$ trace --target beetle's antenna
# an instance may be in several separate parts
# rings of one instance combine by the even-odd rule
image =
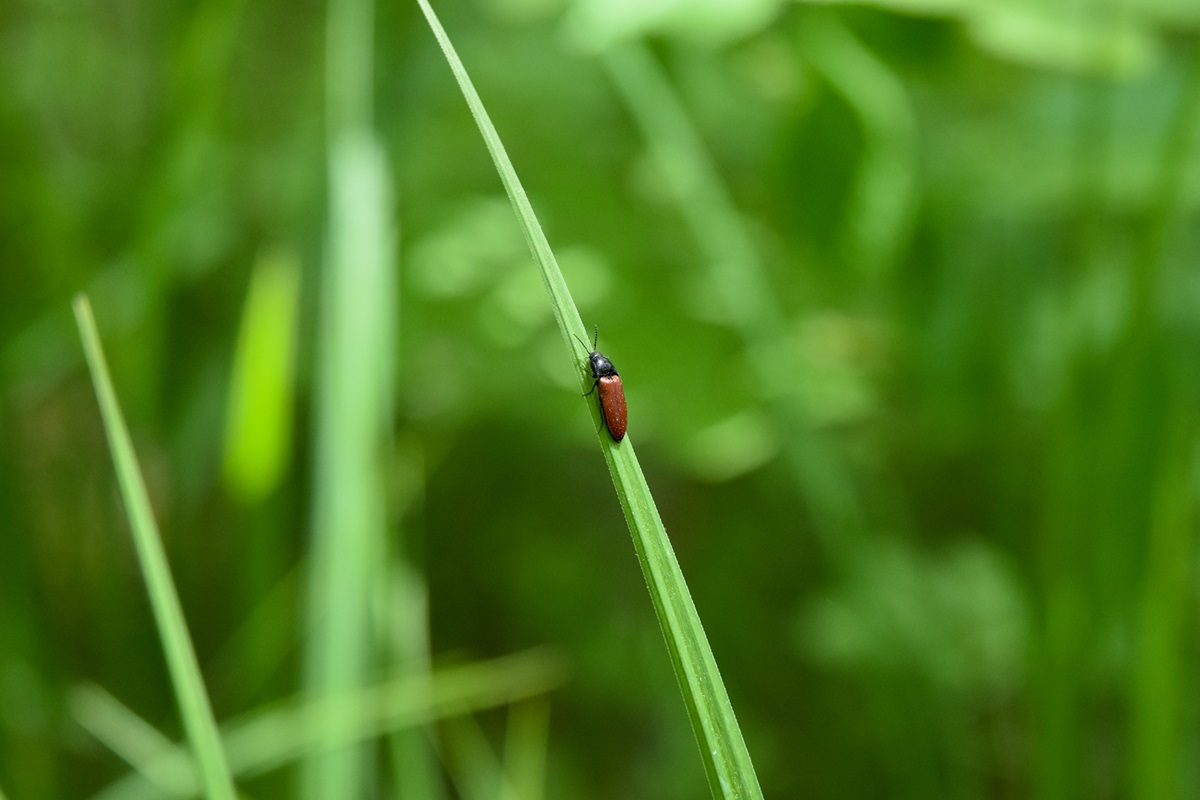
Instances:
[[[573,332],[572,331],[572,335],[587,349],[587,346],[585,341],[581,339]],[[591,352],[590,350],[589,353]]]
[[[596,349],[596,345],[598,344],[598,323],[595,326],[595,332],[594,341],[592,349],[593,353]]]

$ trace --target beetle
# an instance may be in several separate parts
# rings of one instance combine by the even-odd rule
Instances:
[[[602,418],[614,442],[620,442],[625,436],[627,424],[627,410],[621,378],[609,359],[596,350],[598,339],[598,325],[596,325],[594,343],[588,356],[590,368],[595,381],[591,390],[582,396],[586,397],[599,388],[599,399]],[[587,343],[576,335],[576,339],[587,349]]]

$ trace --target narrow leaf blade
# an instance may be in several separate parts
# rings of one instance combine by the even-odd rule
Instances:
[[[667,645],[700,750],[712,794],[718,798],[762,798],[761,789],[705,633],[628,435],[620,444],[613,443],[601,426],[595,402],[586,402],[598,430],[601,443]],[[586,350],[574,337],[587,341],[588,335],[549,244],[498,135],[460,59],[427,0],[418,0],[464,95],[515,210],[545,284],[563,336],[578,365],[585,361]],[[579,370],[581,390],[587,390],[589,379],[583,369]]]
[[[131,525],[136,550],[164,651],[177,703],[198,766],[205,795],[213,800],[234,800],[236,794],[206,690],[167,561],[159,532],[128,430],[119,407],[89,302],[85,296],[79,294],[74,301],[74,310],[113,458],[119,484]]]

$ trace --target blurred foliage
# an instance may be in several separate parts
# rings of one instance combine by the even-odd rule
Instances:
[[[748,1],[477,0],[437,6],[503,137],[585,316],[624,378],[636,439],[768,797],[1168,798],[1200,793],[1197,619],[1196,513],[1200,387],[1200,6],[1191,0],[1055,3],[949,0],[806,4]],[[325,7],[311,3],[96,4],[20,0],[0,5],[0,448],[0,786],[9,798],[89,796],[127,772],[71,711],[78,686],[95,683],[172,740],[181,733],[67,305],[74,291],[90,292],[218,718],[227,719],[294,692],[301,683],[301,601],[314,493],[314,386],[330,186],[325,102]],[[394,443],[386,462],[390,530],[427,585],[432,661],[493,657],[550,642],[571,659],[571,680],[549,698],[546,794],[559,797],[699,797],[704,780],[656,623],[539,280],[477,132],[415,3],[375,7],[374,122],[396,196]],[[439,730],[447,791],[475,796],[506,730],[486,715]],[[256,798],[292,795],[297,778],[284,769],[245,784]],[[394,604],[420,605],[400,586]]]

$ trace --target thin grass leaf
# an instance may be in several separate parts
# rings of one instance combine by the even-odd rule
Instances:
[[[1150,504],[1144,586],[1141,591],[1137,646],[1130,696],[1130,798],[1147,799],[1177,795],[1180,767],[1186,747],[1181,711],[1187,705],[1186,684],[1190,568],[1194,555],[1195,502],[1194,394],[1171,391],[1170,423],[1165,429],[1162,460]],[[1129,323],[1132,329],[1135,320],[1150,328],[1155,295],[1160,294],[1169,254],[1178,243],[1178,230],[1186,176],[1194,175],[1200,152],[1196,145],[1200,128],[1200,44],[1192,43],[1188,70],[1161,153],[1156,188],[1147,225],[1133,263],[1137,302]],[[1162,355],[1144,352],[1135,361],[1144,364]],[[1147,383],[1135,377],[1130,383],[1143,391]],[[1148,331],[1142,335],[1153,341]]]
[[[279,578],[215,653],[207,661],[210,684],[234,707],[246,707],[258,697],[271,676],[278,673],[293,655],[298,610],[296,600],[301,584],[301,566],[295,565]]]
[[[518,797],[524,800],[542,800],[545,796],[545,787],[549,738],[550,704],[544,699],[539,698],[510,708],[505,740],[504,761],[504,770]]]
[[[614,444],[599,425],[599,412],[594,401],[584,400],[597,426],[601,446],[620,501],[680,685],[713,795],[720,798],[761,798],[761,789],[705,633],[645,479],[635,455],[631,435]],[[590,378],[583,368],[587,349],[574,340],[575,335],[587,342],[587,332],[545,236],[509,158],[457,54],[427,0],[418,0],[466,99],[518,217],[549,294],[556,319],[579,372],[581,392],[587,389]]]
[[[380,586],[375,605],[375,622],[378,639],[383,643],[390,672],[405,675],[415,680],[420,678],[431,679],[431,658],[428,625],[428,591],[424,580],[415,566],[399,559],[393,559],[384,585]],[[387,738],[393,794],[398,797],[438,800],[446,796],[434,741],[434,730],[430,727],[416,727],[394,732]]]
[[[381,464],[390,439],[392,368],[393,281],[395,232],[391,224],[391,191],[385,155],[375,136],[365,129],[342,133],[330,147],[330,246],[322,288],[316,388],[313,529],[309,571],[305,683],[313,698],[341,694],[364,684],[377,654],[370,618],[373,589],[383,577],[387,539],[387,501]],[[363,749],[334,749],[330,747],[309,759],[302,771],[300,796],[309,800],[337,800],[361,795],[366,782],[368,753]],[[343,712],[335,705],[327,705],[329,731],[341,725]]]
[[[306,690],[313,700],[341,697],[364,684],[379,656],[371,623],[371,604],[386,563],[388,520],[384,465],[391,440],[392,404],[395,246],[398,235],[393,223],[393,194],[386,152],[373,129],[374,0],[332,0],[326,5],[325,106],[328,180],[328,242],[320,289],[320,316],[315,377],[313,522],[308,574],[304,676]],[[367,748],[336,740],[336,732],[350,722],[353,709],[334,702],[321,704],[325,747],[314,749],[301,765],[299,795],[304,800],[345,800],[366,794],[373,753]]]
[[[810,64],[848,104],[858,118],[865,143],[848,207],[843,235],[850,264],[870,280],[876,281],[889,275],[910,235],[916,208],[916,155],[917,129],[914,111],[902,81],[886,63],[834,13],[805,14],[798,28],[801,50]]]
[[[475,717],[465,716],[460,718],[443,722],[441,726],[443,746],[442,752],[448,775],[462,800],[517,800],[517,795],[502,767],[501,763]]]
[[[120,757],[148,781],[165,794],[174,795],[186,790],[194,783],[193,770],[189,767],[173,771],[160,769],[158,758],[174,749],[173,742],[101,687],[84,683],[69,694],[69,706],[76,721],[95,738]]]
[[[131,525],[136,550],[162,643],[177,703],[199,769],[204,795],[213,800],[234,800],[236,795],[198,663],[171,575],[142,475],[138,465],[130,436],[120,411],[89,302],[85,296],[78,295],[73,306],[113,458],[119,484]]]
[[[259,775],[328,748],[362,742],[387,733],[427,725],[444,718],[467,714],[540,696],[560,686],[567,675],[562,659],[554,652],[539,648],[483,662],[441,669],[430,675],[412,675],[315,701],[295,700],[253,712],[222,726],[233,772],[244,778]],[[182,790],[167,796],[182,800],[198,794],[190,753],[180,746],[142,765],[156,774],[184,774],[193,776]],[[139,773],[127,775],[94,796],[92,800],[160,800],[165,793]],[[330,706],[337,707],[336,715],[330,715]],[[334,728],[326,723],[333,718]]]
[[[223,461],[223,470],[226,486],[238,497],[248,502],[259,502],[277,487],[286,473],[292,448],[293,379],[300,291],[300,260],[287,250],[275,250],[260,256],[255,263],[243,313],[230,383]]]

